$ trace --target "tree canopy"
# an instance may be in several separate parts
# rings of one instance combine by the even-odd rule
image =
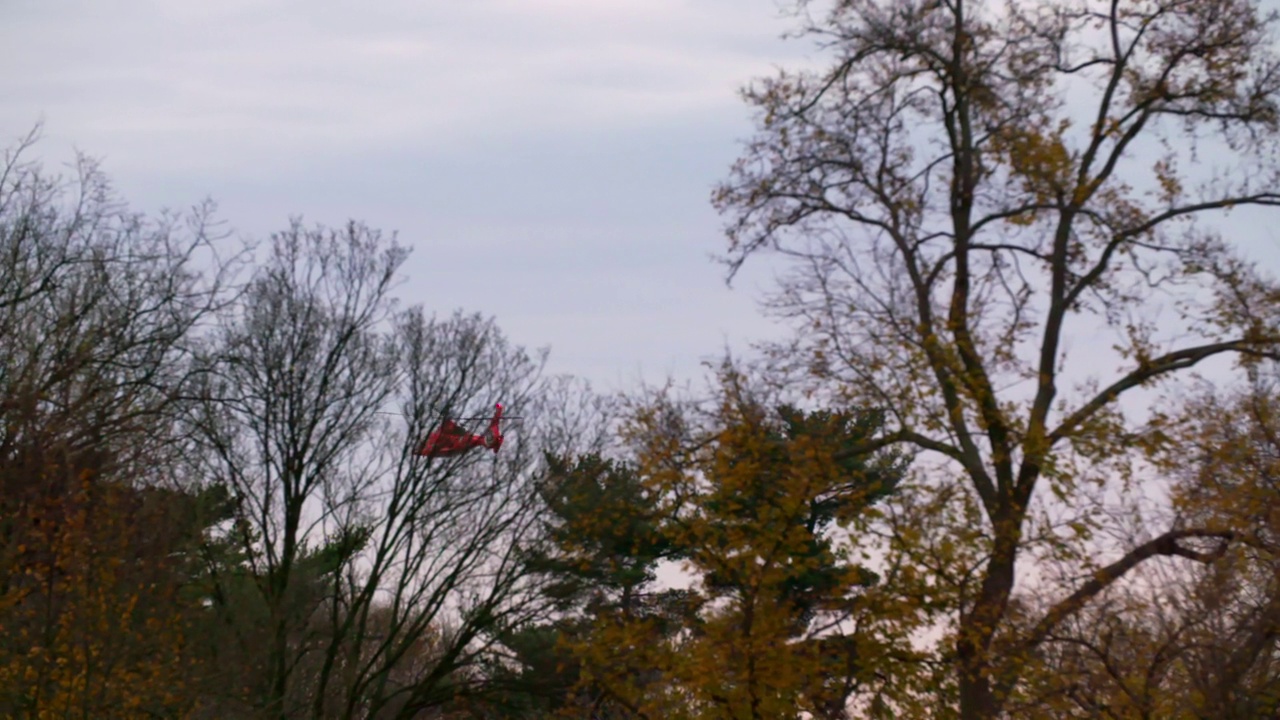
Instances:
[[[1280,166],[1276,162],[1280,68],[1274,46],[1275,15],[1246,0],[1203,2],[1077,0],[1037,3],[844,1],[824,6],[799,2],[804,33],[821,44],[828,62],[821,69],[779,73],[748,88],[745,99],[757,112],[757,133],[713,199],[728,218],[730,272],[757,255],[776,250],[794,263],[770,306],[798,326],[795,341],[773,348],[777,371],[827,398],[884,409],[889,427],[877,445],[910,446],[942,462],[912,495],[948,498],[962,524],[942,524],[934,500],[915,499],[934,514],[918,521],[951,541],[947,550],[900,532],[891,542],[951,591],[950,650],[938,649],[938,661],[948,663],[959,718],[999,717],[1047,637],[1140,564],[1161,556],[1208,563],[1237,530],[1181,520],[1145,535],[1117,525],[1160,474],[1141,465],[1134,451],[1164,448],[1169,412],[1134,412],[1130,399],[1222,356],[1247,365],[1278,357],[1280,290],[1214,225],[1228,213],[1280,205]],[[1018,590],[1030,562],[1069,563],[1053,600],[1023,624]],[[966,568],[954,548],[977,543]],[[1115,545],[1099,544],[1104,533],[1126,539]]]
[[[1248,255],[1246,239],[1280,206],[1280,16],[1253,0],[795,0],[793,16],[820,62],[760,79],[743,90],[756,128],[711,198],[726,222],[725,273],[772,260],[782,269],[764,307],[793,332],[712,369],[708,391],[644,388],[604,397],[576,378],[546,374],[548,352],[515,345],[491,317],[400,302],[409,245],[359,219],[332,226],[291,219],[269,236],[243,241],[224,232],[211,202],[184,214],[135,212],[92,159],[80,157],[66,178],[33,161],[34,135],[0,159],[0,716],[31,717],[726,720],[1263,718],[1280,713],[1280,283]],[[498,401],[524,420],[499,451],[425,457],[417,449],[446,420],[485,413]]]

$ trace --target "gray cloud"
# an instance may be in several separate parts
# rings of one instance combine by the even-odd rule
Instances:
[[[768,4],[744,12],[745,4],[666,0],[597,2],[480,0],[465,3],[288,1],[282,2],[59,3],[29,4],[0,33],[8,51],[22,58],[23,71],[0,81],[8,98],[3,124],[30,122],[36,112],[44,112],[60,135],[74,130],[77,143],[129,148],[116,162],[144,170],[169,169],[176,160],[193,171],[236,172],[249,158],[344,155],[356,148],[426,148],[505,137],[668,122],[732,104],[737,85],[768,66],[759,41],[781,31]]]
[[[12,138],[45,117],[44,155],[59,157],[72,143],[104,159],[127,197],[144,209],[187,205],[211,194],[230,224],[261,237],[295,213],[332,224],[352,216],[400,233],[417,250],[407,269],[406,300],[447,312],[457,305],[491,314],[520,342],[553,347],[553,367],[612,384],[645,374],[696,373],[699,357],[769,331],[747,294],[728,292],[707,255],[720,249],[719,222],[707,205],[707,191],[733,158],[736,141],[750,130],[736,88],[776,62],[797,60],[801,49],[776,42],[785,29],[771,0],[473,0],[463,3],[381,0],[371,3],[306,0],[186,2],[20,0],[1,9],[0,43],[11,71],[0,77],[0,133]]]

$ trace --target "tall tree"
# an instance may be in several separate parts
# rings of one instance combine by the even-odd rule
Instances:
[[[551,627],[558,636],[556,651],[569,654],[566,665],[572,676],[560,682],[569,685],[560,703],[562,712],[580,711],[584,716],[634,717],[638,712],[634,697],[656,682],[662,673],[640,653],[628,652],[624,646],[610,646],[619,631],[629,632],[642,625],[656,648],[681,629],[679,609],[688,594],[681,590],[661,587],[656,575],[660,563],[679,557],[679,548],[664,528],[661,494],[653,489],[631,463],[613,461],[591,453],[574,459],[551,458],[540,495],[548,511],[545,526],[549,548],[535,558],[534,567],[550,577],[545,590],[568,616]]]
[[[317,543],[327,544],[326,537],[355,539],[359,532],[341,516],[352,509],[367,475],[353,469],[358,443],[373,427],[378,409],[390,397],[395,379],[391,346],[374,333],[377,323],[388,320],[387,294],[405,251],[397,247],[378,247],[377,238],[355,224],[335,233],[311,232],[297,225],[273,238],[269,257],[251,279],[241,303],[227,317],[209,354],[201,394],[206,401],[193,407],[193,427],[207,451],[192,456],[204,461],[206,478],[229,486],[237,503],[243,552],[260,590],[266,619],[254,641],[262,644],[262,663],[255,675],[262,680],[262,705],[281,718],[297,714],[285,699],[300,654],[311,654],[314,640],[292,636],[310,625],[317,598],[303,565]],[[344,546],[348,560],[359,548],[358,543]]]
[[[225,266],[213,261],[210,207],[201,207],[189,216],[147,217],[128,209],[93,160],[79,156],[70,178],[53,175],[28,157],[36,138],[33,133],[0,161],[0,454],[0,714],[18,716],[110,717],[181,713],[195,705],[193,660],[186,636],[196,607],[183,588],[193,578],[183,556],[197,543],[204,526],[193,517],[196,498],[167,490],[174,484],[174,411],[189,379],[191,334],[221,302]]]
[[[804,412],[784,406],[774,411],[730,370],[723,371],[715,408],[686,407],[664,395],[638,407],[624,435],[636,443],[634,460],[621,463],[590,456],[557,465],[545,498],[555,519],[550,532],[554,552],[544,566],[563,581],[547,588],[576,603],[578,623],[558,628],[573,657],[579,702],[562,704],[566,716],[634,718],[794,718],[800,710],[820,718],[845,718],[848,698],[893,661],[887,647],[898,649],[914,623],[899,615],[881,623],[871,618],[895,614],[874,597],[878,577],[858,561],[856,535],[871,507],[893,491],[905,467],[893,452],[862,454],[857,445],[880,432],[876,413]],[[680,590],[667,587],[677,566],[670,564],[661,583],[657,574],[663,561],[678,561],[691,585]]]
[[[639,461],[650,490],[666,505],[664,529],[697,581],[684,636],[670,662],[678,694],[692,701],[694,718],[760,718],[790,717],[846,718],[850,697],[870,684],[892,661],[892,650],[903,649],[904,629],[915,625],[877,602],[871,589],[881,579],[861,562],[857,528],[864,526],[870,509],[894,491],[905,470],[905,460],[893,451],[862,453],[858,447],[880,434],[882,420],[877,412],[803,411],[784,405],[773,410],[732,370],[723,370],[720,380],[720,397],[706,429],[673,446],[667,410],[641,417],[650,420],[641,437],[651,438]]]
[[[231,630],[222,651],[239,673],[223,685],[233,693],[222,701],[226,714],[272,717],[407,717],[450,704],[469,682],[468,668],[479,662],[498,627],[537,611],[537,602],[523,602],[526,586],[521,547],[533,519],[532,453],[517,432],[496,457],[486,452],[434,460],[415,455],[424,437],[447,417],[479,415],[500,400],[518,412],[540,401],[542,359],[508,343],[490,320],[460,314],[437,321],[416,308],[396,311],[391,291],[407,249],[358,222],[334,230],[295,223],[270,239],[269,254],[207,345],[201,397],[188,419],[198,447],[191,455],[196,476],[228,486],[238,509],[230,537],[237,540],[248,571],[215,581],[216,608]]]
[[[192,333],[224,301],[223,284],[230,266],[216,262],[211,207],[203,206],[187,216],[147,217],[128,208],[94,160],[79,155],[70,177],[57,176],[29,157],[38,138],[33,132],[0,159],[0,442],[0,683],[0,716],[98,716],[177,715],[195,705],[195,655],[188,637],[198,607],[185,588],[197,573],[186,560],[206,527],[197,516],[201,498],[173,491],[175,450],[180,441],[172,421],[189,379]]]
[[[713,199],[730,218],[728,263],[734,271],[756,253],[775,249],[798,263],[771,306],[803,328],[795,342],[777,350],[778,367],[808,379],[816,391],[886,411],[890,432],[866,445],[910,444],[943,460],[943,466],[916,493],[951,493],[952,517],[969,517],[968,505],[981,508],[981,534],[974,538],[965,524],[937,528],[954,540],[976,541],[983,560],[972,574],[946,565],[920,565],[941,584],[954,586],[950,661],[960,718],[997,718],[1026,666],[1027,653],[1111,584],[1151,557],[1209,560],[1191,539],[1232,537],[1232,531],[1205,525],[1173,527],[1117,550],[1115,562],[1097,562],[1096,528],[1110,516],[1108,505],[1134,481],[1130,449],[1160,440],[1158,417],[1126,417],[1120,401],[1213,358],[1275,356],[1280,338],[1280,292],[1206,222],[1229,211],[1280,205],[1280,168],[1275,163],[1280,75],[1272,41],[1276,18],[1249,0],[1068,0],[1045,2],[839,0],[819,13],[809,2],[798,2],[804,32],[820,41],[833,60],[822,70],[779,73],[747,90],[760,129]],[[1036,620],[1019,629],[1013,613],[1020,560],[1046,556],[1075,562],[1075,576]],[[1098,363],[1113,346],[1122,369],[1110,375]],[[962,479],[964,492],[952,494],[947,472]]]

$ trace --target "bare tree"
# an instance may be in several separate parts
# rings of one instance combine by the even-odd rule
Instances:
[[[0,466],[0,688],[0,715],[67,713],[107,716],[137,711],[178,712],[192,700],[179,689],[189,677],[190,657],[175,643],[185,619],[174,595],[183,580],[172,554],[183,549],[183,500],[156,490],[168,481],[176,438],[172,418],[189,379],[191,334],[221,305],[228,266],[217,261],[211,205],[202,205],[187,215],[144,216],[127,208],[93,160],[78,155],[68,178],[49,173],[40,162],[28,159],[38,138],[35,131],[0,159]]]
[[[71,449],[106,450],[115,434],[129,435],[129,441],[110,449],[145,458],[157,448],[138,439],[166,440],[146,425],[179,399],[189,370],[192,332],[226,299],[223,293],[232,265],[218,263],[212,204],[200,205],[187,216],[168,214],[152,219],[129,210],[92,159],[78,155],[72,180],[47,174],[40,164],[23,159],[37,138],[34,134],[6,154],[0,168],[0,333],[7,347],[0,364],[1,411],[9,417],[0,440],[0,454],[9,452],[27,437],[57,438]]]
[[[350,689],[343,709],[325,715],[413,718],[428,709],[442,707],[479,690],[484,681],[477,668],[502,630],[536,616],[542,608],[526,572],[524,547],[535,527],[534,483],[540,447],[530,442],[523,427],[515,428],[497,456],[483,451],[464,456],[426,460],[413,454],[422,438],[447,415],[481,417],[499,397],[519,416],[542,404],[544,353],[532,356],[508,343],[490,320],[458,313],[444,320],[428,320],[418,311],[402,315],[397,335],[407,381],[397,403],[407,422],[404,431],[388,434],[382,455],[396,460],[381,481],[384,494],[368,505],[364,516],[379,518],[365,557],[367,572],[354,567],[345,576],[346,595],[356,598],[344,632],[362,660],[347,679]],[[416,646],[425,637],[432,636],[432,654],[409,665]],[[366,616],[377,611],[385,617],[386,634],[370,632]]]
[[[378,409],[390,397],[396,381],[392,346],[375,329],[389,318],[388,291],[405,251],[397,246],[379,247],[379,237],[354,224],[337,232],[309,231],[296,222],[290,229],[273,237],[268,257],[248,284],[242,302],[231,308],[209,342],[200,396],[191,413],[193,429],[205,451],[193,454],[205,479],[230,487],[238,507],[236,530],[251,577],[257,586],[264,609],[253,639],[261,648],[262,706],[281,717],[294,716],[285,701],[298,658],[313,651],[314,641],[292,635],[308,624],[319,594],[314,586],[332,567],[312,567],[329,559],[316,556],[321,549],[351,555],[358,549],[347,527],[334,524],[370,480],[357,455],[359,444],[375,427]]]
[[[950,662],[962,718],[996,718],[1021,679],[1029,653],[1109,586],[1152,557],[1207,561],[1216,556],[1194,539],[1230,540],[1234,530],[1196,525],[1174,527],[1119,550],[1115,562],[1098,562],[1097,530],[1110,516],[1108,503],[1138,482],[1131,451],[1164,442],[1158,413],[1138,422],[1124,416],[1118,401],[1213,358],[1275,356],[1280,338],[1280,292],[1205,222],[1230,210],[1280,206],[1280,166],[1275,165],[1280,71],[1272,45],[1276,18],[1248,0],[1070,0],[1042,2],[840,0],[815,19],[808,2],[797,3],[805,28],[834,59],[822,71],[782,73],[747,90],[746,98],[759,112],[759,131],[714,199],[731,216],[729,264],[734,271],[755,253],[775,249],[796,263],[770,306],[802,328],[795,343],[776,350],[777,363],[838,400],[886,409],[896,429],[885,440],[935,454],[968,490],[955,500],[981,508],[980,565],[954,598]],[[994,652],[995,640],[1017,629],[1010,616],[1021,561],[1037,557],[1072,558],[1078,568],[1052,605]],[[1112,345],[1122,369],[1110,377],[1094,365]],[[915,490],[925,494],[949,483],[924,479]],[[963,539],[971,527],[958,525],[942,531]]]
[[[223,648],[242,679],[259,683],[250,697],[225,698],[222,712],[281,717],[419,717],[464,695],[479,678],[470,671],[502,626],[517,624],[540,607],[528,594],[522,549],[535,509],[532,492],[538,449],[517,429],[496,456],[483,451],[457,457],[428,459],[415,454],[424,437],[447,417],[476,419],[502,401],[515,414],[544,405],[543,353],[533,355],[505,341],[492,321],[459,313],[444,319],[429,319],[417,307],[397,312],[390,292],[407,250],[359,223],[335,230],[294,225],[272,238],[270,255],[210,345],[204,397],[190,422],[204,450],[196,455],[203,478],[231,487],[239,508],[234,532],[248,566],[247,581],[232,568],[209,564],[219,577],[216,604],[240,637]]]

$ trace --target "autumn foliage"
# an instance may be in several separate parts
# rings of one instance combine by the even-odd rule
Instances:
[[[672,416],[673,408],[659,401],[638,411],[629,433],[639,444],[634,461],[619,465],[592,457],[557,466],[547,493],[560,523],[553,524],[554,553],[548,569],[575,584],[582,621],[577,632],[564,638],[581,667],[577,691],[593,700],[589,705],[639,717],[754,718],[790,717],[799,707],[819,717],[842,717],[848,697],[875,683],[891,648],[904,640],[894,621],[871,620],[882,610],[874,596],[880,577],[861,562],[856,534],[870,508],[894,490],[905,463],[894,454],[859,452],[858,443],[874,437],[881,426],[876,413],[807,412],[784,406],[772,409],[750,395],[737,374],[725,371],[716,405],[695,429]],[[692,579],[688,589],[661,588],[656,573],[660,562]],[[568,714],[587,712],[581,703],[565,708]]]
[[[757,125],[712,201],[726,218],[728,274],[773,255],[787,265],[765,307],[795,332],[746,361],[724,362],[703,397],[668,389],[604,399],[576,380],[546,376],[546,355],[511,344],[491,319],[459,311],[438,317],[394,297],[410,248],[360,221],[330,227],[294,220],[253,247],[222,236],[211,205],[150,217],[131,211],[93,161],[81,157],[65,179],[28,160],[30,137],[0,162],[0,717],[86,718],[782,720],[1072,718],[1258,720],[1280,714],[1280,286],[1245,242],[1280,205],[1280,16],[1249,0],[844,0],[796,3],[801,36],[815,41],[826,62],[764,78],[744,90]],[[499,452],[426,459],[414,452],[443,419],[484,413],[500,400],[522,419]]]
[[[38,717],[94,717],[185,716],[196,703],[192,687],[200,667],[187,641],[196,619],[193,598],[183,593],[184,562],[178,551],[192,549],[175,520],[183,513],[172,505],[182,499],[113,484],[87,469],[56,479],[70,468],[48,466],[42,483],[59,491],[11,515],[25,521],[5,569],[5,592],[0,598],[0,626],[6,630],[0,649],[0,705],[10,714]]]

